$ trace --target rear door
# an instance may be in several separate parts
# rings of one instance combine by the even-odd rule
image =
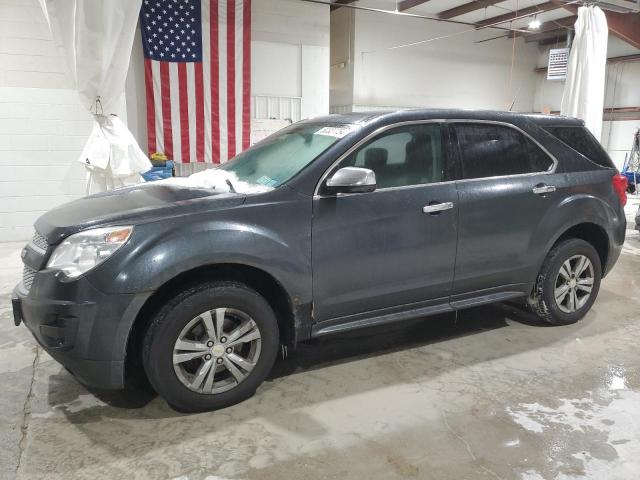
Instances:
[[[456,250],[458,199],[455,183],[452,179],[446,145],[448,141],[446,130],[439,123],[422,123],[400,126],[386,130],[354,151],[331,171],[348,165],[372,169],[376,174],[377,188],[374,192],[331,196],[315,195],[313,202],[312,252],[314,305],[314,317],[321,321],[410,304],[417,307],[428,301],[446,303],[451,290]]]
[[[548,240],[532,238],[536,227],[555,201],[556,175],[551,174],[556,162],[534,141],[520,130],[507,124],[486,122],[479,123],[465,122],[451,123],[452,135],[456,138],[461,161],[462,179],[457,183],[460,198],[458,247],[453,294],[458,295],[511,285],[516,292],[529,281],[533,264],[537,261],[537,256],[530,255],[531,244]]]

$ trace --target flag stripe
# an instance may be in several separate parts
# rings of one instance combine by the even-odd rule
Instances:
[[[189,147],[189,156],[187,161],[198,161],[196,149],[197,149],[196,130],[196,91],[195,68],[196,65],[202,65],[199,63],[187,62],[186,67],[187,95],[188,99],[188,125]],[[183,156],[183,162],[186,160]]]
[[[217,131],[219,150],[219,162],[225,162],[228,157],[228,131],[227,127],[228,123],[227,110],[228,104],[227,87],[227,76],[228,72],[227,65],[227,20],[227,4],[224,2],[219,2],[218,34],[218,42],[219,68],[217,69],[218,77],[218,96],[217,101],[219,108],[219,114],[218,119],[219,123]]]
[[[198,162],[219,163],[224,162],[249,146],[251,106],[250,101],[251,78],[250,74],[251,0],[143,0],[140,19],[144,57],[145,81],[145,92],[147,99],[147,137],[150,152],[156,151],[165,153],[167,157],[177,162]]]
[[[236,137],[235,124],[236,120],[235,115],[235,90],[236,92],[235,78],[235,0],[228,0],[227,5],[227,110],[228,154],[227,158],[232,158],[235,154],[236,148],[235,141]]]
[[[189,130],[189,107],[187,81],[187,63],[177,63],[178,75],[179,100],[180,130],[181,158],[181,162],[187,162],[190,157]]]
[[[211,42],[211,17],[210,0],[202,0],[202,15],[203,19],[209,19],[209,23],[205,29],[203,26],[203,44],[211,54],[203,56],[202,73],[203,71],[204,117],[204,161],[209,162],[213,162],[212,143],[212,114],[211,89],[212,85],[211,80],[211,63],[214,51]]]
[[[205,160],[204,151],[204,131],[205,133],[204,124],[204,110],[205,104],[203,84],[203,63],[195,63],[194,67],[195,83],[195,96],[194,100],[195,104],[195,140],[196,145],[195,150],[195,158],[198,162],[202,162]]]
[[[160,69],[161,104],[162,112],[163,137],[164,141],[164,152],[169,158],[173,158],[173,146],[172,123],[172,115],[169,74],[169,63],[163,62],[158,62]]]
[[[144,59],[145,75],[145,86],[147,103],[146,104],[147,124],[150,127],[147,129],[148,143],[148,151],[152,153],[157,151],[156,142],[155,99],[153,89],[153,81],[152,68],[151,64],[152,60],[148,59]]]
[[[210,78],[212,90],[211,98],[212,120],[211,130],[212,134],[212,159],[213,163],[221,163],[221,149],[220,138],[221,120],[220,97],[220,79],[223,75],[220,71],[220,11],[222,8],[222,2],[218,2],[218,5],[211,7],[211,74]]]
[[[176,125],[172,125],[172,145],[173,157],[176,162],[181,163],[182,161],[181,139],[180,116],[180,95],[178,73],[178,67],[179,63],[173,62],[169,62],[170,104],[171,117]]]
[[[251,41],[251,0],[244,0],[243,5],[243,40],[242,44],[243,52],[243,106],[242,121],[241,123],[243,132],[242,137],[242,150],[247,149],[250,145],[250,102],[251,80],[251,71],[250,67],[251,63],[250,49]]]
[[[154,128],[156,137],[156,151],[161,152],[166,152],[164,138],[162,107],[161,97],[162,98],[160,81],[161,77],[160,70],[160,66],[159,62],[151,60],[152,82],[152,87],[154,99],[156,99],[155,106],[155,129],[152,123],[148,128]]]
[[[235,75],[234,81],[235,93],[235,98],[238,100],[234,102],[235,108],[234,123],[235,129],[234,154],[242,151],[242,130],[243,108],[242,102],[243,96],[243,63],[244,49],[242,48],[243,36],[243,2],[237,1],[235,7],[235,32],[234,45],[235,53],[234,57],[235,61],[234,69]]]

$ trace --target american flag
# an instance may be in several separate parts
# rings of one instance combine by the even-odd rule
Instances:
[[[144,55],[147,114],[148,147],[150,152],[163,152],[176,162],[200,162],[223,163],[250,145],[250,62],[251,0],[143,0],[140,18]]]

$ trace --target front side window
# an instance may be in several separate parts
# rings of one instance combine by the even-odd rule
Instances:
[[[351,166],[367,168],[374,171],[378,188],[386,188],[433,183],[443,181],[446,175],[443,143],[442,136],[442,129],[439,124],[430,123],[403,126],[392,129],[379,135],[351,154],[341,163],[340,167]]]
[[[522,174],[547,171],[553,164],[552,159],[537,145],[516,129],[501,125],[489,124],[455,124],[454,128],[462,158],[462,173],[464,179],[469,179]]]

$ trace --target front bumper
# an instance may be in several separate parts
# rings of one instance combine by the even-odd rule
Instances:
[[[21,283],[13,290],[12,299],[15,325],[24,323],[36,340],[53,358],[64,366],[83,383],[89,386],[102,389],[119,389],[124,387],[126,346],[130,330],[137,315],[148,294],[128,294],[110,295],[97,291],[85,277],[72,282],[61,282],[54,271],[43,270],[37,273],[29,290]]]

